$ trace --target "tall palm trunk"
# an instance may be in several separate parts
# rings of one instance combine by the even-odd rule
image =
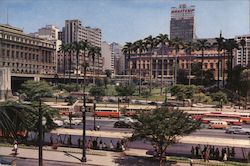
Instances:
[[[139,66],[139,95],[141,95],[141,87],[142,83],[141,78],[141,56],[142,52],[140,50],[139,59],[139,63],[140,61]]]
[[[220,88],[220,84],[219,86],[220,82],[220,51],[218,51],[218,59],[217,72],[218,70],[217,76],[218,76],[217,80],[217,84],[218,88]]]
[[[79,74],[78,76],[79,72],[79,51],[77,51],[76,54],[76,63],[77,61],[76,68],[76,82],[78,85],[79,81]]]
[[[204,48],[202,48],[202,55],[201,68],[201,83],[202,87],[204,83],[204,73],[203,69],[204,59]]]
[[[162,61],[161,66],[161,92],[160,92],[162,96],[163,92],[163,80],[164,68],[163,55],[163,46],[162,48],[161,55],[162,53],[161,58],[161,63]]]
[[[223,89],[225,86],[225,57],[226,55],[224,50],[224,56],[222,58],[222,77],[223,81],[222,79],[223,83]]]
[[[93,83],[95,86],[95,61],[93,61]]]
[[[63,66],[64,72],[63,70],[64,74],[63,72],[64,81],[64,85],[66,81],[66,77],[65,79],[66,75],[66,55],[64,51],[64,65],[63,63],[64,67]]]
[[[152,91],[152,72],[153,74],[152,69],[153,71],[152,66],[152,55],[153,57],[152,53],[152,49],[151,48],[150,55],[150,94]]]
[[[70,56],[69,61],[69,81],[71,84],[71,77],[72,63],[72,56],[71,58],[72,51],[70,51],[70,55],[68,56]]]

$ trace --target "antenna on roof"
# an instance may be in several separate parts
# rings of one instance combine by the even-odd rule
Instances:
[[[8,24],[8,6],[7,8],[7,26]]]

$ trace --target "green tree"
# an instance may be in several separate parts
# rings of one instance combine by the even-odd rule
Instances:
[[[90,45],[88,55],[92,60],[93,70],[93,84],[95,84],[95,62],[96,56],[98,58],[98,62],[99,61],[99,57],[101,54],[101,48],[99,47],[94,46]],[[99,62],[98,63],[99,66]]]
[[[105,71],[106,77],[111,78],[112,74],[112,71],[108,69],[106,70]]]
[[[127,60],[127,63],[128,73],[125,74],[129,74],[129,85],[131,82],[131,76],[132,74],[130,60],[131,54],[133,50],[134,44],[130,42],[126,42],[126,43],[122,49],[122,51],[125,56]]]
[[[199,128],[200,124],[200,123],[191,119],[188,114],[178,110],[174,111],[169,109],[170,108],[160,108],[162,109],[157,109],[155,110],[151,113],[143,113],[138,116],[137,119],[139,123],[138,124],[134,126],[134,129],[133,134],[131,140],[140,140],[142,139],[147,141],[151,143],[155,148],[160,158],[160,165],[163,165],[163,157],[166,150],[170,145],[175,143],[177,142],[179,137],[187,135]]]
[[[115,88],[118,95],[119,96],[132,96],[135,92],[135,85],[131,84],[129,85],[124,85],[116,86]]]
[[[219,38],[216,38],[216,42],[213,44],[216,48],[217,47],[218,56],[217,54],[218,60],[217,67],[218,71],[217,72],[217,85],[219,89],[220,87],[220,73],[223,72],[221,63],[222,65],[221,54],[222,49],[223,51],[224,43],[224,37],[223,39],[221,32]]]
[[[168,36],[167,34],[160,34],[155,38],[157,38],[157,42],[160,46],[161,54],[161,96],[163,93],[163,83],[164,67],[164,60],[163,55],[165,51],[167,45],[169,45],[169,41]]]
[[[21,85],[21,92],[26,94],[29,100],[32,101],[38,100],[39,98],[46,97],[51,97],[53,92],[53,87],[48,84],[48,83],[44,81],[36,82],[38,81],[29,80],[25,82]]]
[[[202,54],[201,69],[201,85],[203,85],[204,75],[203,70],[204,56],[204,50],[209,49],[211,46],[209,42],[205,39],[201,40],[197,40],[197,45],[196,49],[199,50],[201,50]]]
[[[151,95],[151,92],[147,90],[143,90],[145,91],[142,91],[142,96],[146,99],[146,103],[148,99]]]
[[[242,89],[245,89],[242,91],[245,91],[245,98],[246,96],[245,101],[247,106],[249,94],[250,82],[250,69],[246,69],[242,71],[241,76],[241,81]]]
[[[142,81],[141,77],[142,77],[141,69],[142,63],[141,57],[143,52],[145,51],[146,44],[143,40],[140,40],[136,41],[134,44],[133,42],[134,48],[133,46],[135,53],[138,53],[139,57],[139,95],[141,95],[141,91]]]
[[[90,90],[90,92],[89,90],[90,95],[94,96],[97,101],[100,101],[101,97],[104,96],[105,96],[105,91],[103,87],[97,86],[93,86]]]
[[[182,40],[178,38],[174,38],[174,39],[170,41],[170,45],[175,51],[175,59],[173,67],[174,69],[174,85],[178,84],[177,83],[178,76],[177,78],[178,71],[178,67],[179,65],[178,62],[179,64],[178,60],[179,62],[178,58],[179,60],[178,54],[180,50],[183,46],[183,44]]]
[[[151,35],[149,36],[148,37],[144,39],[146,44],[147,49],[149,50],[150,62],[150,74],[149,72],[150,78],[150,94],[152,91],[152,81],[153,69],[152,65],[153,63],[152,59],[154,58],[152,58],[153,48],[154,50],[157,46],[157,38],[153,38]]]
[[[237,42],[233,39],[226,39],[224,45],[225,50],[227,51],[228,57],[228,66],[227,64],[228,68],[227,66],[228,70],[228,81],[231,85],[232,80],[232,76],[233,64],[233,53],[234,49],[238,48],[238,46]]]
[[[66,54],[69,50],[69,45],[67,44],[63,44],[60,46],[60,50],[58,51],[63,52],[64,56],[63,61],[63,67],[64,65],[63,70],[64,83],[66,83],[66,79],[65,81],[66,75]]]
[[[196,93],[200,93],[201,92],[201,88],[200,86],[190,85],[186,85],[179,84],[175,85],[175,86],[171,88],[171,94],[175,96],[179,100],[189,99],[193,99],[193,95]]]
[[[186,53],[189,57],[189,76],[188,74],[189,85],[191,85],[191,77],[192,73],[191,66],[192,57],[192,53],[196,48],[195,44],[192,42],[187,42],[189,43],[184,43],[184,45],[183,46]]]
[[[217,91],[219,92],[211,93],[210,95],[213,100],[214,101],[221,102],[222,100],[223,103],[227,103],[228,101],[227,94],[221,91]]]

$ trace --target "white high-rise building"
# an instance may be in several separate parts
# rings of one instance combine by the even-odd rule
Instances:
[[[80,41],[84,41],[86,40],[93,45],[99,47],[101,47],[101,42],[102,36],[101,29],[97,28],[86,27],[82,26],[82,25],[81,21],[76,19],[77,20],[67,20],[65,21],[64,38],[64,43],[71,43],[75,41],[79,42]]]
[[[105,41],[103,41],[101,47],[101,52],[103,59],[103,71],[107,70],[111,70],[113,74],[114,72],[114,54],[112,50],[111,45]]]
[[[238,65],[240,65],[244,67],[249,66],[250,66],[250,34],[247,35],[237,36],[236,35],[235,39],[238,43],[239,44],[239,48],[236,52],[234,58],[235,66]],[[246,45],[245,45],[243,50],[242,46],[240,44],[240,42],[242,39],[245,40]]]

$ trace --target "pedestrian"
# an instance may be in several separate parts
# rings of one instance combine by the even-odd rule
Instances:
[[[99,142],[99,149],[102,150],[103,148],[103,143],[101,139]]]
[[[125,151],[125,147],[123,143],[121,146],[122,151]]]
[[[93,149],[95,149],[96,151],[97,147],[97,143],[98,145],[97,139],[94,139],[92,143],[93,145]]]
[[[236,148],[232,147],[231,152],[231,157],[234,158],[235,156],[235,149]]]
[[[217,160],[219,160],[219,152],[220,154],[218,147],[217,147],[215,151],[215,155]]]
[[[225,151],[223,158],[224,163],[226,160],[227,162],[228,157],[227,153]]]
[[[191,152],[191,156],[194,157],[194,147],[192,145]]]
[[[121,145],[119,140],[118,139],[116,146],[116,150],[119,151],[121,150]]]
[[[87,143],[87,148],[90,149],[91,149],[93,145],[91,139],[89,139]]]
[[[50,139],[50,144],[53,145],[53,138],[51,134]]]
[[[107,145],[104,141],[103,145],[103,149],[106,150],[107,150]]]
[[[80,149],[81,145],[81,139],[79,137],[77,141],[78,142],[78,146]]]
[[[112,140],[110,140],[110,147],[109,145],[110,150],[113,150],[114,149],[114,145]]]
[[[215,147],[213,145],[211,151],[212,149],[212,156],[211,156],[214,160],[215,158]]]
[[[205,157],[204,155],[205,159],[205,162],[209,162],[210,151],[207,149],[207,151],[205,151]]]
[[[14,141],[13,150],[11,151],[14,151],[14,154],[16,157],[18,149],[18,144],[16,140]]]
[[[197,158],[199,155],[199,147],[197,146],[195,148],[195,152]]]

